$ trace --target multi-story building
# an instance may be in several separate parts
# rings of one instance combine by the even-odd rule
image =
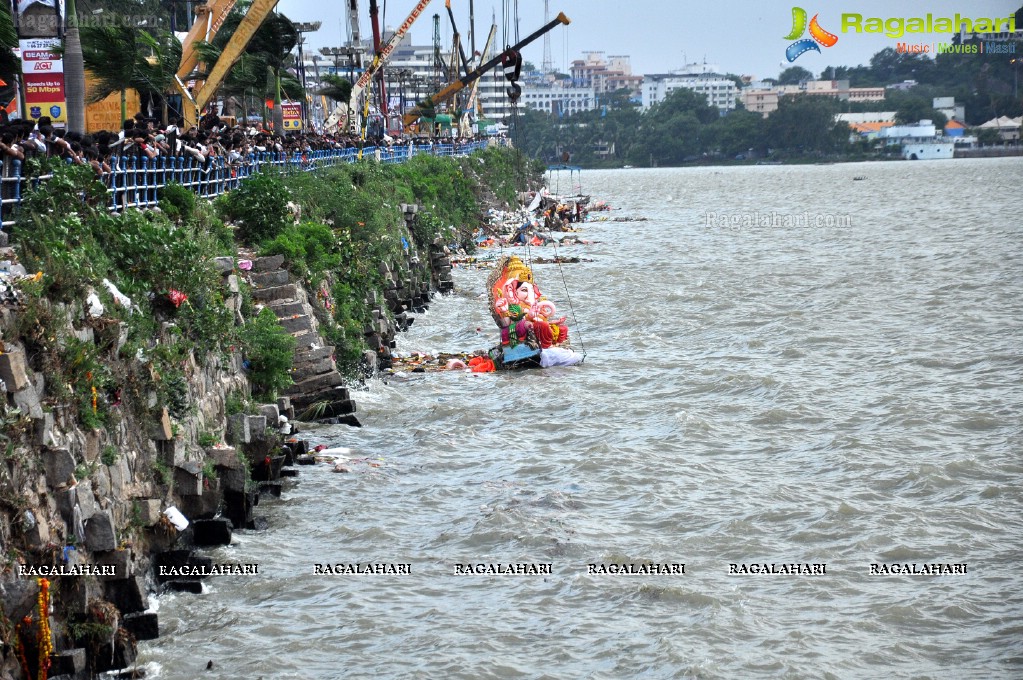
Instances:
[[[779,97],[802,94],[834,97],[843,101],[883,101],[885,97],[885,87],[859,88],[850,88],[848,80],[817,80],[815,81],[805,81],[797,85],[768,86],[762,83],[755,83],[742,91],[740,97],[744,107],[748,110],[759,113],[766,117],[778,108]]]
[[[585,59],[573,61],[570,71],[573,84],[579,87],[592,87],[595,94],[599,95],[624,89],[636,94],[643,84],[643,76],[632,74],[629,55],[611,55],[605,61],[603,52],[595,51],[583,52]]]
[[[771,112],[777,110],[780,93],[772,88],[756,88],[750,87],[742,90],[740,99],[745,109],[752,112],[759,113],[766,118]]]
[[[555,115],[568,115],[596,108],[597,99],[594,86],[575,86],[564,81],[555,82],[540,86],[535,85],[523,87],[521,103],[529,108]]]
[[[955,97],[935,97],[932,101],[932,108],[942,113],[949,120],[957,120],[961,122],[965,119],[965,105],[956,103]]]
[[[719,74],[716,66],[705,64],[691,64],[681,69],[664,74],[648,74],[644,76],[642,91],[642,110],[646,110],[655,104],[662,101],[674,90],[682,88],[691,90],[706,97],[708,105],[715,107],[723,114],[735,109],[739,90],[734,80]]]

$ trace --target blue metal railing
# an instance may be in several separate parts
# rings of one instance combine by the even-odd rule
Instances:
[[[188,187],[201,197],[212,198],[237,187],[242,180],[267,168],[276,168],[285,173],[312,171],[355,162],[359,159],[359,150],[354,148],[287,153],[256,153],[232,163],[219,156],[200,161],[190,156],[160,157],[153,159],[122,156],[110,159],[111,171],[102,178],[107,187],[111,210],[152,207],[157,205],[161,188],[172,182]],[[460,144],[405,145],[388,147],[367,147],[362,150],[362,158],[376,160],[382,163],[404,163],[415,155],[454,156],[466,155],[492,144],[501,144],[504,140],[487,140]],[[31,182],[35,187],[53,175],[28,178],[22,176],[22,161],[12,160],[0,180],[0,223],[5,227],[13,224],[15,208],[20,204],[26,183]]]

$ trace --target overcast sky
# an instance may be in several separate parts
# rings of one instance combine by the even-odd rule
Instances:
[[[797,3],[811,15],[818,13],[821,27],[839,35],[835,46],[802,55],[793,63],[818,74],[826,65],[864,65],[877,50],[895,46],[897,40],[883,36],[840,32],[841,13],[858,13],[868,17],[952,16],[957,12],[969,17],[1005,17],[1018,10],[1023,0],[783,0],[720,0],[708,2],[673,0],[549,0],[551,19],[561,10],[572,20],[570,25],[556,28],[549,34],[552,62],[562,71],[584,51],[602,51],[609,55],[630,55],[634,73],[659,73],[682,67],[685,63],[704,62],[718,65],[724,72],[772,78],[789,65],[783,53],[791,41],[783,39],[792,29],[792,5]],[[346,30],[345,0],[281,0],[277,8],[294,21],[323,21],[320,32],[308,35],[307,44],[314,48],[339,45]],[[442,39],[450,46],[451,31],[443,0],[433,0],[411,30],[414,44],[432,44],[432,14],[441,14]],[[492,17],[496,15],[500,42],[504,25],[501,1],[474,0],[478,50],[482,48]],[[519,35],[523,38],[544,24],[544,3],[540,0],[519,0]],[[386,8],[386,27],[398,27],[417,3],[413,0],[378,0],[382,9]],[[468,33],[469,0],[452,0],[452,7],[462,36]],[[543,60],[543,39],[539,39],[524,51],[525,58],[539,66]],[[367,0],[359,0],[362,35],[371,36]],[[928,34],[901,38],[915,42],[948,41],[949,35]],[[513,26],[508,26],[509,42],[514,42]]]

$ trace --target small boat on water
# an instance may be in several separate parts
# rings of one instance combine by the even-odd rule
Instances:
[[[501,257],[495,264],[488,277],[487,284],[490,311],[501,334],[501,344],[490,350],[489,356],[497,370],[575,365],[583,362],[584,355],[569,348],[569,330],[564,316],[557,317],[557,307],[541,293],[534,279],[532,269],[516,255]]]

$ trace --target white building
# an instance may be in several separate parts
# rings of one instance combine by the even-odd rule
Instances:
[[[893,111],[876,111],[874,112],[840,113],[835,115],[836,122],[845,122],[851,125],[855,124],[876,123],[894,123],[897,112]]]
[[[946,116],[947,120],[956,120],[962,122],[965,118],[965,108],[963,104],[957,104],[954,97],[935,97],[932,101],[932,107]]]
[[[642,110],[646,111],[653,105],[662,101],[674,90],[682,88],[691,90],[706,97],[708,105],[718,108],[722,114],[735,109],[738,89],[734,81],[715,72],[717,68],[706,64],[692,64],[682,69],[665,74],[648,74],[644,76],[641,94],[642,98]]]
[[[520,101],[523,106],[550,114],[558,114],[569,115],[583,111],[596,109],[596,98],[594,87],[561,86],[559,82],[544,86],[529,86],[523,87],[522,94]]]
[[[884,128],[879,131],[877,136],[879,140],[883,140],[886,145],[891,145],[908,143],[934,139],[938,132],[932,120],[922,120],[914,125],[896,125]]]

